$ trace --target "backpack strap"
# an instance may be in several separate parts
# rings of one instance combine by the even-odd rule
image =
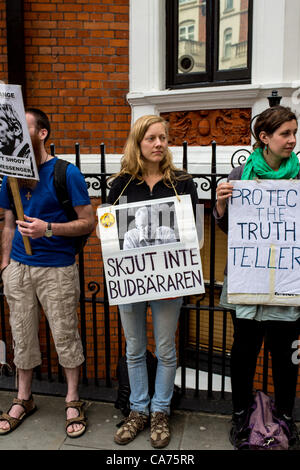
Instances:
[[[72,203],[69,197],[67,186],[66,173],[69,162],[65,160],[61,159],[57,159],[54,168],[54,177],[53,181],[56,192],[57,198],[70,221],[78,219],[78,215],[72,205]],[[75,252],[76,254],[82,251],[85,245],[90,234],[74,237],[75,241]]]
[[[56,192],[57,197],[65,212],[69,220],[74,220],[78,218],[76,212],[73,207],[69,197],[67,186],[66,175],[67,168],[69,164],[69,162],[65,160],[61,159],[57,159],[54,168],[54,185]]]

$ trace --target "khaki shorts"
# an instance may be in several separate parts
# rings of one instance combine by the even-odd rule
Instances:
[[[41,364],[41,356],[38,333],[41,314],[39,306],[42,306],[48,321],[61,366],[68,368],[75,368],[84,362],[83,350],[78,328],[78,321],[77,310],[80,293],[78,269],[76,264],[66,267],[42,267],[28,266],[12,260],[10,264],[6,267],[2,274],[5,295],[10,309],[10,322],[14,344],[14,363],[18,369],[31,369]]]

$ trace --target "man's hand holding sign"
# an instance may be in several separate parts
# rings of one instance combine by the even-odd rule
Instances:
[[[17,179],[13,177],[8,177],[8,179],[13,198],[14,203],[18,219],[16,222],[19,226],[19,229],[22,235],[26,252],[29,255],[33,254],[32,253],[30,242],[28,235],[25,235],[20,228],[21,225],[24,220],[24,215],[23,206],[21,200],[18,183]]]

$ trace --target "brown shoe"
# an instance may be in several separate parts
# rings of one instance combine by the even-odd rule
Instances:
[[[79,400],[77,401],[66,402],[65,407],[66,412],[69,408],[73,408],[76,409],[78,414],[77,417],[66,419],[66,433],[70,438],[74,438],[79,437],[85,433],[87,425],[87,420],[84,412],[84,408],[85,402],[80,400]],[[77,431],[73,431],[73,432],[68,431],[68,427],[73,424],[80,424],[81,428]]]
[[[34,413],[37,409],[32,396],[27,400],[15,398],[13,399],[13,403],[7,413],[3,413],[0,417],[0,421],[7,421],[9,425],[9,429],[0,429],[0,435],[4,435],[15,430],[24,420],[27,417]],[[14,418],[8,414],[14,405],[18,405],[22,407],[23,411],[18,418]]]
[[[149,418],[147,415],[135,411],[131,411],[129,415],[125,420],[121,427],[119,428],[114,437],[114,440],[117,444],[124,445],[134,440],[138,433],[144,429],[148,422]]]
[[[156,448],[162,448],[168,445],[170,441],[169,417],[166,413],[160,412],[151,413],[151,432],[150,441],[152,446]]]

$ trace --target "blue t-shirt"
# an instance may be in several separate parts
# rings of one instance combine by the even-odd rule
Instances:
[[[75,256],[74,239],[70,237],[53,236],[48,238],[44,236],[36,239],[30,239],[32,251],[32,255],[27,255],[25,249],[22,237],[17,227],[12,243],[11,258],[26,265],[59,267],[68,266],[75,262]],[[24,214],[30,217],[42,219],[47,222],[58,223],[68,222],[67,216],[57,198],[53,181],[54,169],[57,158],[57,156],[41,165],[39,169],[39,176],[40,180],[34,190],[29,190],[25,188],[20,188],[20,193],[24,211]],[[69,163],[66,175],[68,192],[73,206],[89,205],[90,201],[84,177],[75,165]],[[11,210],[10,201],[7,190],[8,178],[4,176],[0,193],[0,207]]]

